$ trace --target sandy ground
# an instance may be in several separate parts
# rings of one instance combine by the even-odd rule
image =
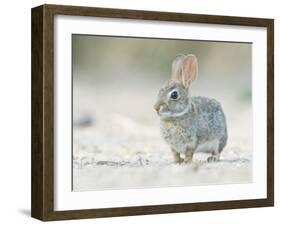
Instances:
[[[245,103],[235,96],[235,91],[230,89],[223,96],[217,89],[209,90],[203,89],[204,83],[197,87],[194,93],[209,95],[208,91],[222,103],[227,118],[229,137],[227,145],[221,155],[221,161],[214,163],[206,163],[207,154],[199,153],[195,154],[193,164],[178,164],[174,163],[169,147],[163,140],[160,135],[158,118],[152,108],[159,84],[152,84],[145,86],[140,86],[124,89],[116,84],[93,84],[89,82],[81,83],[75,82],[74,92],[73,145],[73,190],[78,191],[112,189],[144,188],[155,187],[222,184],[233,183],[250,183],[252,179],[252,131],[251,108],[250,103]],[[131,106],[125,110],[124,106]]]

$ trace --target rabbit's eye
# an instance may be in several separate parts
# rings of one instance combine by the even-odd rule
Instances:
[[[177,91],[173,91],[170,95],[171,98],[173,99],[177,99],[178,97],[178,92]]]

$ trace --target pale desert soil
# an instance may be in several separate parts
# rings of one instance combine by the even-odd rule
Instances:
[[[201,153],[196,153],[193,164],[175,164],[168,146],[160,136],[157,117],[152,108],[159,84],[151,84],[146,87],[140,85],[130,89],[124,89],[116,84],[95,84],[93,89],[93,83],[76,83],[74,88],[73,155],[73,191],[112,189],[145,188],[156,187],[223,184],[230,183],[250,183],[252,179],[252,133],[251,104],[240,100],[237,96],[234,89],[230,89],[222,95],[219,90],[213,89],[207,90],[202,88],[205,84],[201,84],[193,93],[197,94],[212,95],[222,103],[227,118],[229,138],[227,145],[222,153],[220,162],[210,163],[205,162],[208,155]],[[123,106],[131,106],[126,108]]]

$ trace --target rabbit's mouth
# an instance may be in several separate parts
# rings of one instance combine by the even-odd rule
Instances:
[[[154,106],[154,108],[157,114],[160,118],[161,119],[166,119],[170,117],[171,117],[171,113],[167,107],[168,106],[163,105],[165,104],[160,104],[158,101]]]
[[[173,114],[167,106],[161,105],[158,111],[157,112],[157,113],[161,120],[166,120],[173,117]]]
[[[169,110],[168,106],[164,105],[166,106],[162,105],[160,108],[159,113],[159,115],[161,115],[165,114],[163,115],[167,114],[171,114],[170,109]]]
[[[168,110],[166,106],[163,105],[165,104],[161,104],[157,103],[154,105],[154,108],[158,115],[161,116],[161,115],[169,113],[170,112],[166,110]]]
[[[156,111],[161,120],[166,120],[177,117],[180,117],[186,114],[189,110],[189,106],[188,106],[181,111],[177,112],[175,112],[171,111],[167,105],[162,103],[156,103],[154,106],[154,108]]]
[[[167,108],[163,107],[161,110],[161,106],[158,112],[158,114],[161,120],[166,120],[168,119],[181,117],[185,115],[189,112],[189,108],[187,105],[187,107],[182,110],[183,111],[177,112],[172,112]]]

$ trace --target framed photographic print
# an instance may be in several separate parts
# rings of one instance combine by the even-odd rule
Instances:
[[[274,200],[274,20],[268,19],[159,12],[53,5],[43,5],[32,9],[32,216],[43,221],[150,214],[273,206]]]

